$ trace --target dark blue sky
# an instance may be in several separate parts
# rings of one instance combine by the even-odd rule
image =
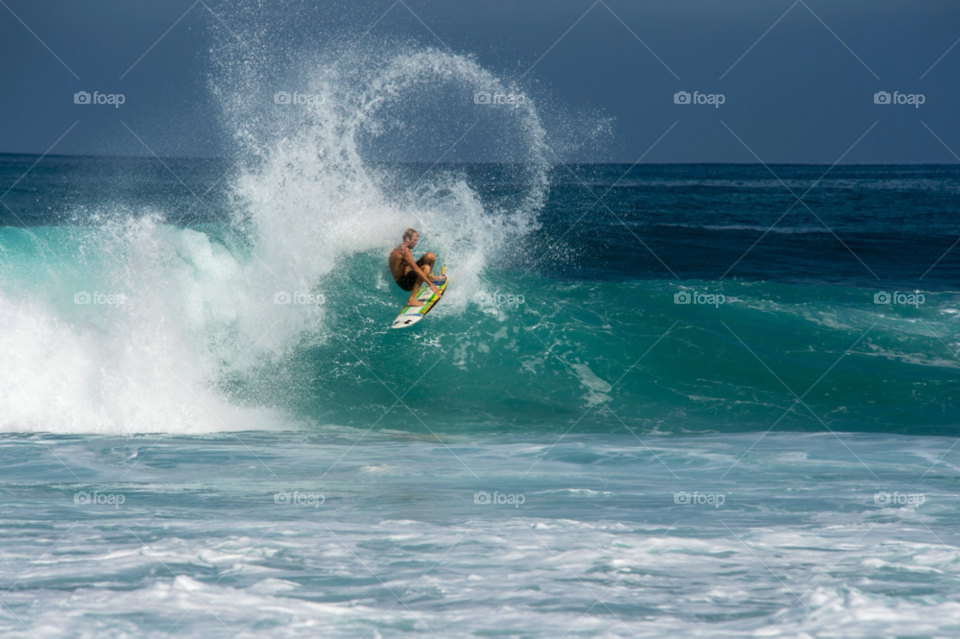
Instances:
[[[321,3],[275,2],[277,14],[291,8],[292,23],[258,25],[267,32],[296,33],[303,48],[319,50],[352,40],[377,20],[366,41],[397,39],[469,55],[499,76],[524,79],[546,112],[590,113],[613,119],[613,133],[600,149],[577,159],[633,162],[663,136],[644,162],[769,162],[833,163],[856,143],[842,161],[854,163],[955,163],[960,152],[960,45],[950,50],[960,37],[960,4],[938,0],[925,2],[792,0],[633,2],[622,0],[460,0],[456,1],[386,0],[379,2]],[[63,136],[52,153],[148,155],[144,143],[161,156],[219,155],[225,152],[219,109],[208,88],[213,40],[210,27],[220,21],[242,33],[234,2],[175,0],[160,3],[102,0],[96,2],[4,0],[0,8],[0,54],[5,62],[0,110],[0,152],[43,153]],[[123,106],[73,104],[77,91],[124,94]],[[722,106],[674,104],[675,92],[724,94]],[[875,92],[924,95],[923,105],[874,104]]]

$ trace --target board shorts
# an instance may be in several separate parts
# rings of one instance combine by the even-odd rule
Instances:
[[[418,280],[418,274],[411,268],[408,272],[396,280],[397,285],[403,290],[408,292],[412,291]],[[418,267],[423,267],[425,263],[424,257],[421,257],[416,263]]]

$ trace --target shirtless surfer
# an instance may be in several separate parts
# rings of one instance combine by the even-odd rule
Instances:
[[[439,290],[431,278],[431,273],[436,257],[432,252],[425,253],[419,260],[414,261],[412,251],[418,242],[419,236],[418,232],[411,228],[404,230],[403,241],[390,253],[388,262],[390,270],[398,286],[405,291],[410,291],[411,295],[407,302],[408,306],[423,306],[424,302],[417,300],[416,295],[422,283],[426,282],[435,294],[439,294]]]

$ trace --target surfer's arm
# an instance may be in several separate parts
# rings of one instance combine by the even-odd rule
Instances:
[[[408,263],[413,271],[426,283],[427,283],[435,294],[439,294],[439,290],[433,282],[432,277],[427,277],[417,264],[413,257],[412,253],[408,248],[404,247],[403,254],[404,258]]]

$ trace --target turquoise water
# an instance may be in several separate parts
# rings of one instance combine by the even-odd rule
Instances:
[[[454,286],[423,329],[388,331],[400,300],[379,255],[367,252],[341,258],[334,271],[344,274],[301,289],[313,304],[275,305],[275,293],[294,288],[257,280],[258,291],[222,291],[217,288],[257,264],[246,246],[218,229],[178,230],[160,225],[137,230],[74,227],[2,228],[9,353],[24,367],[9,370],[8,384],[15,389],[4,423],[6,429],[49,430],[51,418],[95,429],[146,431],[197,427],[181,410],[209,395],[211,401],[253,409],[244,427],[321,424],[367,426],[401,395],[444,423],[445,433],[564,432],[575,422],[578,432],[615,433],[626,427],[659,434],[780,430],[809,432],[830,430],[925,435],[956,435],[960,296],[949,290],[926,290],[921,304],[875,304],[879,288],[741,280],[559,281],[533,271],[486,269],[460,288]],[[108,355],[134,379],[116,379],[101,400],[115,405],[90,405],[88,414],[49,412],[53,394],[83,393],[82,385],[104,383],[110,372],[96,365],[104,347],[130,351]],[[119,423],[110,414],[136,408],[120,402],[157,381],[170,390],[162,412],[139,416],[137,425]],[[160,278],[121,270],[139,247],[122,245],[100,254],[92,248],[138,241],[127,233],[149,233],[150,248],[161,244],[174,254],[150,265],[145,257],[137,266],[165,269]],[[50,361],[36,355],[56,341],[78,377],[60,379],[60,388],[47,384]],[[421,434],[428,432],[414,415],[393,416],[389,427]],[[673,296],[686,292],[714,296],[714,304],[676,304]],[[169,348],[163,369],[134,355],[155,348]],[[88,305],[73,303],[77,292],[101,296]],[[272,345],[270,330],[288,332]],[[246,317],[254,326],[240,335]],[[805,401],[788,412],[798,396]]]

